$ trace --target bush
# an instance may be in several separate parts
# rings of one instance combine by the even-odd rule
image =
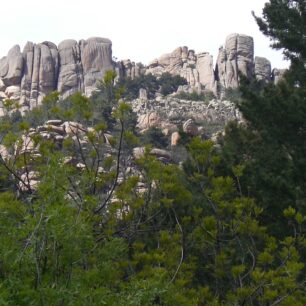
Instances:
[[[161,87],[160,86],[160,91],[164,96],[172,93],[177,91],[178,87],[182,85],[187,85],[187,80],[184,78],[178,75],[173,76],[169,73],[163,73],[159,79],[158,80],[159,83]]]
[[[151,127],[140,137],[141,143],[144,145],[150,144],[155,147],[160,148],[165,148],[169,145],[169,141],[168,137],[163,134],[161,129],[160,129],[156,127]]]
[[[155,93],[159,90],[159,84],[156,77],[151,74],[147,74],[149,75],[140,75],[140,76],[133,79],[129,78],[123,78],[116,84],[116,88],[118,88],[123,87],[124,89],[123,98],[130,100],[132,100],[138,98],[140,88],[146,89],[147,93],[149,99],[153,99],[155,97]]]
[[[123,78],[116,84],[116,88],[124,87],[125,91],[123,95],[124,99],[132,100],[138,98],[140,88],[142,88],[146,90],[149,99],[153,99],[158,91],[159,92],[164,95],[167,95],[171,93],[176,92],[180,85],[186,85],[187,83],[186,79],[182,77],[177,75],[173,76],[169,73],[164,73],[158,78],[151,74],[145,75],[141,75],[133,79],[129,78]]]

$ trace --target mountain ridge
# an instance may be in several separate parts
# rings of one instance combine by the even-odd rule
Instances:
[[[118,77],[127,77],[134,78],[142,74],[151,74],[158,76],[166,72],[184,77],[190,86],[187,90],[200,92],[204,90],[212,91],[216,96],[225,88],[236,88],[239,84],[239,71],[250,79],[254,74],[257,78],[268,82],[272,81],[276,82],[282,73],[279,69],[271,69],[271,65],[268,59],[260,57],[254,57],[254,42],[251,36],[235,33],[227,36],[224,46],[220,50],[214,67],[213,57],[207,52],[196,53],[185,46],[177,48],[173,52],[165,54],[154,60],[146,66],[129,60],[115,60],[112,55],[112,41],[106,38],[95,37],[78,41],[71,39],[64,40],[57,46],[51,42],[47,41],[37,44],[30,42],[26,44],[22,52],[18,45],[13,46],[9,51],[7,56],[0,59],[0,115],[3,114],[3,100],[10,99],[19,101],[21,114],[40,105],[44,97],[51,92],[56,90],[65,98],[78,91],[89,97],[95,89],[98,81],[102,79],[104,72],[111,69],[117,72]]]

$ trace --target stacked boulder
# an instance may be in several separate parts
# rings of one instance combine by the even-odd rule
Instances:
[[[187,80],[188,84],[194,88],[201,86],[205,89],[210,90],[214,90],[215,86],[215,80],[213,66],[213,60],[212,56],[208,53],[204,52],[204,53],[195,54],[194,50],[189,50],[186,46],[175,49],[172,53],[162,55],[161,57],[152,61],[146,68],[146,72],[147,74],[151,73],[158,76],[162,74],[167,72],[174,75],[179,75],[183,77]]]

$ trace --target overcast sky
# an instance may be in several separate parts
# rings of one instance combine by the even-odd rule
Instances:
[[[225,41],[226,36],[231,33],[239,33],[253,36],[255,43],[255,55],[267,57],[272,63],[272,67],[286,68],[289,63],[283,61],[281,51],[276,52],[269,48],[270,41],[260,33],[251,13],[253,9],[257,15],[261,15],[265,0],[108,0],[53,0],[49,1],[37,0],[1,0],[0,35],[1,39],[0,50],[0,57],[5,56],[13,45],[18,44],[23,48],[27,40],[37,43],[48,40],[57,44],[64,39],[86,39],[93,36],[106,37],[113,41],[113,55],[119,59],[129,58],[133,61],[147,63],[162,54],[170,52],[178,46],[187,46],[197,52],[207,51],[213,55],[215,62],[218,49]]]

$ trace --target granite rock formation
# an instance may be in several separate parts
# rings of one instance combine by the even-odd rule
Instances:
[[[128,77],[132,79],[133,79],[139,76],[144,73],[144,70],[141,64],[133,62],[129,59],[126,60],[118,61],[115,68],[118,77]]]
[[[179,75],[187,79],[188,84],[195,88],[201,86],[205,89],[209,90],[213,90],[215,85],[215,80],[213,66],[213,60],[212,56],[208,53],[204,52],[204,53],[195,54],[194,50],[189,50],[186,46],[175,49],[172,53],[162,55],[161,57],[152,61],[146,68],[146,74],[151,73],[158,76],[166,72],[170,73],[174,75]]]
[[[8,55],[0,60],[0,101],[9,98],[19,101],[22,113],[41,104],[44,96],[57,89],[64,98],[72,94],[77,91],[79,91],[89,96],[95,90],[97,81],[101,79],[106,71],[114,68],[114,64],[112,58],[112,42],[108,39],[95,37],[86,40],[82,40],[78,42],[74,40],[65,40],[57,46],[51,42],[47,41],[39,44],[28,42],[21,53],[19,45],[14,46],[8,53]]]
[[[276,84],[283,78],[284,74],[286,71],[286,69],[280,69],[274,68],[272,71],[272,82],[273,80],[274,84]]]
[[[254,43],[252,37],[240,34],[231,34],[226,39],[224,47],[220,47],[215,69],[212,56],[207,52],[195,53],[195,51],[185,46],[177,48],[173,52],[165,54],[154,60],[147,66],[129,60],[113,61],[112,54],[112,44],[109,39],[96,37],[78,41],[74,40],[64,40],[57,46],[51,42],[47,41],[37,44],[28,41],[22,52],[17,44],[9,51],[7,56],[0,59],[0,116],[5,110],[1,107],[2,101],[9,98],[18,101],[22,113],[39,105],[47,94],[55,90],[59,91],[62,97],[65,98],[78,91],[88,96],[95,90],[98,82],[107,70],[114,69],[117,73],[118,78],[125,77],[135,78],[143,74],[151,73],[157,77],[166,72],[186,78],[188,85],[179,87],[179,91],[194,92],[212,91],[216,96],[222,95],[222,91],[227,88],[236,88],[239,84],[239,71],[248,78],[256,77],[267,82],[272,81],[278,83],[285,70],[271,69],[271,64],[267,59],[260,57],[254,57]],[[146,100],[144,93],[142,98]]]
[[[263,57],[257,57],[256,55],[255,60],[255,75],[257,79],[262,80],[266,82],[270,82],[271,80],[271,65],[270,61]]]
[[[222,101],[214,99],[209,102],[184,100],[176,98],[171,96],[167,96],[158,101],[156,100],[149,100],[145,101],[141,99],[137,99],[130,102],[133,110],[138,116],[138,128],[142,133],[152,127],[160,128],[166,136],[171,136],[175,132],[179,131],[181,126],[185,133],[194,136],[204,134],[210,137],[212,133],[223,129],[226,124],[230,121],[235,121],[242,122],[243,120],[242,115],[236,107],[235,104],[229,101],[223,100]],[[200,131],[203,125],[209,128],[209,130]],[[172,142],[175,146],[178,140],[174,138]]]
[[[222,87],[227,88],[234,88],[238,87],[239,83],[239,71],[244,75],[249,78],[251,78],[254,72],[254,45],[253,38],[249,36],[245,35],[237,34],[230,34],[226,39],[225,46],[220,48],[217,60],[216,67],[216,73],[217,79]]]

